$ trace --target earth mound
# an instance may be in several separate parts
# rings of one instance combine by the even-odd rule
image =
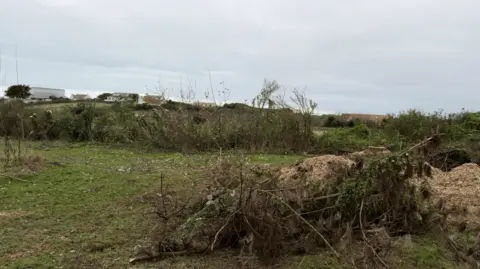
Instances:
[[[362,238],[367,245],[376,244],[378,236],[374,236],[381,226],[385,238],[400,233],[412,233],[424,226],[427,218],[421,215],[419,204],[423,202],[418,190],[410,181],[411,176],[404,174],[409,164],[407,155],[392,155],[367,162],[357,162],[343,156],[325,155],[305,159],[293,165],[278,167],[271,165],[252,165],[242,158],[222,158],[207,171],[205,177],[209,182],[201,192],[201,197],[185,205],[177,214],[167,214],[168,209],[161,206],[174,203],[156,202],[158,214],[166,214],[161,218],[169,222],[158,241],[159,251],[162,255],[203,253],[223,249],[237,249],[239,255],[255,256],[263,262],[269,263],[286,254],[313,253],[319,248],[326,248],[339,257],[337,250],[340,245],[346,246],[354,238]],[[169,195],[159,195],[159,199],[164,199]]]

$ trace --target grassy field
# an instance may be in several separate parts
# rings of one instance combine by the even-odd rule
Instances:
[[[0,268],[71,268],[125,268],[134,246],[145,237],[154,226],[157,219],[151,212],[151,206],[141,202],[142,195],[153,192],[159,183],[160,174],[164,174],[170,183],[180,186],[186,183],[190,173],[210,159],[208,155],[187,156],[170,153],[149,154],[137,153],[127,150],[115,150],[102,147],[80,145],[68,147],[63,146],[55,147],[51,145],[48,147],[37,144],[31,154],[40,155],[44,160],[44,167],[38,175],[27,177],[22,177],[22,181],[3,177],[0,182],[0,236],[1,240],[0,249]],[[256,155],[251,157],[254,161],[294,162],[298,157]],[[152,268],[147,265],[135,268]]]
[[[214,156],[205,154],[197,155],[185,155],[174,153],[144,153],[126,149],[114,149],[101,146],[81,144],[43,144],[37,143],[29,145],[29,154],[39,156],[43,159],[43,168],[36,174],[19,178],[5,177],[0,178],[0,268],[158,268],[158,262],[145,263],[129,266],[128,261],[136,244],[145,241],[158,220],[150,205],[144,202],[142,197],[158,189],[160,175],[165,175],[167,182],[175,188],[184,188],[197,175],[198,169],[206,166]],[[442,248],[425,238],[416,239],[399,255],[398,268],[456,268]],[[186,257],[175,259],[175,263],[163,268],[240,268],[233,258],[227,252],[216,255],[203,257]],[[284,259],[280,268],[346,268],[325,254]],[[287,164],[296,162],[302,156],[266,155],[249,155],[251,162]]]

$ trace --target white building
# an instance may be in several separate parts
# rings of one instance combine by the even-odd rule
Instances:
[[[71,99],[76,100],[86,100],[90,98],[88,94],[72,94],[72,95]]]
[[[130,93],[114,92],[112,95],[107,97],[105,101],[108,102],[116,102],[125,101],[129,101],[133,99],[132,96],[135,93]]]
[[[48,99],[52,96],[59,98],[62,97],[66,97],[65,90],[65,89],[46,88],[42,87],[31,87],[30,93],[31,93],[30,99]]]

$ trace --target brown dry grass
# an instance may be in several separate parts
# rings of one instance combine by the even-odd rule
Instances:
[[[461,223],[466,222],[468,229],[480,230],[480,166],[473,163],[468,163],[455,168],[448,172],[443,172],[436,170],[434,174],[434,178],[429,182],[433,190],[437,200],[441,201],[443,209],[451,213],[449,216],[449,220],[454,223]]]
[[[44,165],[44,162],[42,157],[38,156],[28,156],[22,159],[23,165],[25,167],[30,171],[36,173],[40,172]]]
[[[0,217],[11,218],[21,217],[29,215],[29,213],[24,211],[0,211]]]
[[[333,155],[324,155],[310,158],[291,166],[280,168],[279,180],[284,181],[304,181],[307,183],[321,181],[328,181],[334,179],[340,179],[345,177],[355,164],[355,162],[344,157]]]
[[[442,198],[444,198],[459,206],[480,206],[480,166],[473,163],[469,163],[455,168],[451,171],[446,173],[439,173],[431,183],[434,188],[441,194]]]
[[[33,245],[31,249],[24,251],[20,251],[8,254],[6,258],[7,258],[7,261],[12,261],[17,259],[22,258],[29,256],[34,256],[47,251],[48,250],[50,246],[46,244],[42,243],[41,243],[34,246]]]
[[[4,158],[0,159],[0,160],[4,165],[4,173],[3,175],[5,178],[16,179],[20,180],[19,177],[29,176],[41,172],[44,167],[44,161],[43,157],[36,155],[28,155],[24,156],[18,157],[12,160],[8,160]]]

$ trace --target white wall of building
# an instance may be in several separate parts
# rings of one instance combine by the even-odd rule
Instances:
[[[31,87],[31,92],[30,90],[31,96],[30,98],[42,99],[46,99],[50,97],[50,96],[61,97],[66,97],[65,90],[65,89],[44,88],[42,88],[44,87]]]

